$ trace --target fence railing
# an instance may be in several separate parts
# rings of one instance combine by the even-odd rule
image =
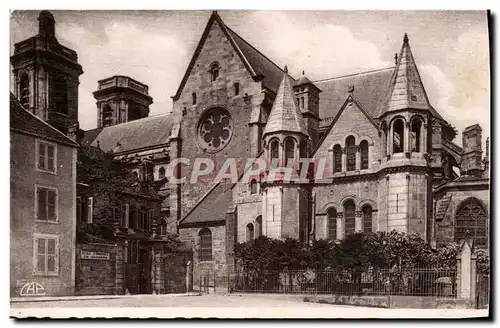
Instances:
[[[426,268],[422,269],[393,270],[372,268],[366,271],[344,270],[328,270],[316,271],[312,270],[261,272],[247,272],[239,271],[229,277],[229,291],[235,292],[276,293],[301,294],[328,294],[351,295],[392,295],[456,297],[456,270]]]

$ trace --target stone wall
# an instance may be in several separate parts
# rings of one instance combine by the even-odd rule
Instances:
[[[213,226],[206,226],[212,233],[212,261],[200,261],[200,256],[199,252],[200,246],[200,242],[199,233],[203,227],[199,227],[179,228],[179,238],[185,243],[188,248],[192,249],[193,253],[193,290],[200,290],[200,278],[205,276],[209,278],[210,284],[214,284],[214,279],[221,279],[227,276],[226,253],[226,227],[223,225]]]
[[[120,284],[117,274],[122,270],[117,266],[122,265],[122,251],[119,246],[112,244],[78,244],[76,254],[76,285],[75,287],[77,295],[106,295],[121,294],[123,285],[123,271],[121,275],[122,280]]]

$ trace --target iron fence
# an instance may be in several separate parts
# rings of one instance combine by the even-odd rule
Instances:
[[[427,268],[396,270],[371,268],[365,271],[347,270],[323,270],[319,271],[311,270],[263,272],[247,272],[241,271],[237,272],[228,279],[230,292],[263,293],[309,294],[369,295],[431,296],[456,297],[456,270]]]

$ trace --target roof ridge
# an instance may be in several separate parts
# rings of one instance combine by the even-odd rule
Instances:
[[[366,71],[344,75],[334,77],[318,80],[311,81],[314,83],[318,83],[325,82],[333,80],[339,79],[356,76],[359,75],[376,73],[382,71],[393,69],[395,68],[395,66],[391,66],[391,67],[377,69]]]
[[[130,121],[120,123],[104,127],[100,128],[102,129],[104,129],[117,126],[122,126],[128,124],[135,123],[133,122],[138,122],[150,119],[157,118],[163,116],[168,116],[173,113],[171,112],[167,113],[157,114]],[[99,128],[93,128],[95,129],[86,130],[89,131],[94,130]]]
[[[16,105],[19,105],[21,110],[22,110],[29,114],[50,128],[58,133],[66,139],[73,144],[78,146],[77,142],[73,140],[63,133],[48,123],[32,113],[21,106],[19,102],[15,96],[11,93],[11,100],[14,100],[16,103]]]

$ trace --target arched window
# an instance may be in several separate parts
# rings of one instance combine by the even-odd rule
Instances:
[[[341,146],[337,144],[337,145],[334,146],[333,151],[333,168],[334,166],[333,173],[342,172],[342,151]]]
[[[20,101],[22,106],[27,110],[30,106],[30,88],[29,77],[27,73],[25,73],[21,75],[19,88],[20,94]]]
[[[345,234],[346,236],[355,232],[355,204],[353,200],[349,199],[344,202],[344,209],[345,229]]]
[[[364,140],[360,143],[360,147],[361,165],[361,169],[368,169],[369,167],[369,146],[367,141],[365,140]]]
[[[106,127],[112,125],[112,121],[113,115],[111,106],[109,104],[105,104],[103,107],[102,116],[102,123],[103,127]]]
[[[250,183],[250,193],[251,195],[256,194],[257,194],[257,181],[254,179],[252,179]]]
[[[271,142],[270,148],[271,150],[271,155],[270,153],[271,160],[275,159],[279,159],[279,144],[278,140],[274,140],[272,141]]]
[[[261,236],[262,236],[262,216],[258,216],[256,219],[256,228],[255,226],[256,233],[255,237],[257,238]]]
[[[301,97],[301,107],[303,110],[305,106],[304,101],[304,97]]]
[[[295,143],[293,139],[289,138],[285,141],[285,165],[287,168],[289,163],[294,161],[294,153]]]
[[[200,231],[199,236],[200,241],[199,256],[199,260],[202,261],[211,261],[212,259],[212,234],[209,228],[204,228]]]
[[[487,246],[488,239],[487,230],[487,214],[485,209],[480,202],[480,201],[475,198],[468,198],[461,203],[456,213],[455,220],[455,234],[454,236],[455,242],[459,243],[466,238],[467,233],[468,231],[469,238],[474,238],[474,244],[479,247]]]
[[[162,236],[166,236],[167,234],[167,221],[165,219],[161,219],[160,224],[160,235]]]
[[[337,212],[336,208],[329,208],[327,212],[328,228],[328,239],[331,240],[336,240],[337,238]]]
[[[195,92],[193,92],[192,95],[192,103],[194,106],[197,102],[197,97]]]
[[[54,82],[54,105],[57,112],[64,114],[68,114],[68,91],[66,78],[62,75],[56,75]]]
[[[164,179],[165,177],[165,175],[166,171],[164,167],[160,167],[159,172],[159,179]]]
[[[398,119],[394,121],[393,126],[393,153],[400,153],[404,151],[404,123],[402,119]]]
[[[216,81],[219,76],[219,72],[220,68],[219,64],[216,62],[210,66],[210,70],[211,82]]]
[[[363,232],[372,232],[372,208],[371,206],[367,204],[368,205],[364,205],[362,209],[363,217]]]
[[[246,240],[248,241],[252,241],[254,238],[254,227],[252,223],[248,223],[246,227]]]
[[[355,139],[352,135],[346,138],[346,167],[347,172],[348,171],[354,171],[356,168],[356,150]]]
[[[421,140],[421,131],[422,123],[420,119],[414,119],[411,125],[411,151],[414,152],[421,152],[420,146]]]

